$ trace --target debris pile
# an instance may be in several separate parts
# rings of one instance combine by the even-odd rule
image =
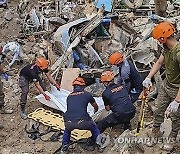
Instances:
[[[157,11],[153,0],[139,0],[135,1],[129,0],[95,0],[97,1],[89,0],[68,1],[66,0],[37,0],[32,2],[28,0],[21,0],[18,5],[14,2],[4,1],[0,2],[0,28],[2,32],[0,32],[0,47],[3,47],[7,42],[15,41],[20,44],[25,58],[25,64],[34,61],[36,57],[42,56],[48,60],[53,75],[61,85],[62,89],[67,90],[64,92],[65,98],[72,90],[71,84],[73,79],[80,75],[84,78],[87,84],[86,91],[90,92],[95,97],[100,98],[105,88],[99,79],[102,72],[109,69],[113,70],[114,74],[118,74],[118,68],[109,66],[108,58],[111,54],[117,51],[123,53],[127,59],[133,63],[143,78],[144,78],[152,67],[153,62],[158,58],[163,47],[158,41],[152,38],[152,31],[155,25],[162,21],[170,21],[176,28],[176,37],[180,40],[180,0],[169,1],[166,12],[168,17],[163,17],[154,13]],[[8,72],[11,77],[8,83],[5,84],[6,98],[6,104],[12,104],[12,97],[15,101],[19,102],[20,91],[17,83],[19,71],[22,66],[17,63]],[[132,137],[131,132],[124,132],[124,134],[115,140],[115,144],[109,152],[116,151],[122,153],[132,153],[138,151],[142,154],[146,149],[139,145],[131,145],[134,149],[130,152],[128,152],[130,145],[117,143],[120,137],[128,135]],[[157,94],[158,86],[164,74],[164,70],[154,78],[156,85],[154,85],[153,90],[149,95],[149,101]],[[153,110],[154,106],[153,100],[149,105],[149,110]],[[45,102],[44,104],[58,110],[58,106],[49,105]],[[103,118],[97,114],[93,119]],[[5,65],[10,62],[8,57]],[[29,110],[36,109],[31,106]],[[15,121],[15,117],[9,120]],[[10,86],[13,90],[9,91]],[[65,110],[63,106],[61,111]],[[37,96],[40,101],[41,97]],[[3,144],[4,148],[7,145]],[[139,107],[137,102],[137,108]],[[147,120],[153,120],[151,118]]]

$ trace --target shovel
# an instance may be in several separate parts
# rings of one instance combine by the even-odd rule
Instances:
[[[138,124],[137,129],[137,133],[136,131],[135,136],[138,136],[141,129],[143,128],[144,122],[145,107],[147,103],[147,91],[145,87],[143,87],[142,97],[141,98],[142,102],[139,116]]]

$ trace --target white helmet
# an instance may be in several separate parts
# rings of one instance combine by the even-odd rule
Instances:
[[[15,43],[12,43],[9,47],[10,50],[12,51],[16,50],[17,46]]]

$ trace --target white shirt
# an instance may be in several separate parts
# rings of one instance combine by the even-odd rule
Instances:
[[[2,54],[6,55],[9,51],[11,51],[13,55],[14,55],[12,60],[10,64],[9,65],[10,68],[12,64],[13,66],[13,64],[18,57],[20,53],[20,45],[18,43],[14,42],[10,42],[8,43],[3,47]],[[15,50],[10,50],[9,46],[10,47],[12,45],[15,44],[16,46]]]

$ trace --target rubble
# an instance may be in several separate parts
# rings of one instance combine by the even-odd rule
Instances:
[[[129,0],[125,0],[124,3],[130,8],[136,9],[142,6],[143,2],[143,0],[139,0],[134,2],[132,2]]]
[[[12,20],[13,16],[11,12],[12,11],[7,11],[4,18],[8,21]]]
[[[21,0],[18,5],[16,1],[5,2],[5,9],[0,7],[0,45],[2,46],[8,42],[12,41],[19,40],[26,57],[23,65],[15,64],[12,69],[8,71],[10,78],[9,82],[4,86],[6,96],[5,100],[8,105],[12,105],[16,112],[13,116],[13,126],[10,118],[2,116],[2,121],[5,125],[6,131],[2,131],[2,135],[0,135],[0,141],[3,141],[0,149],[0,153],[50,153],[59,147],[59,143],[46,143],[39,141],[29,141],[23,133],[24,125],[28,122],[20,120],[18,108],[20,92],[18,84],[18,75],[21,68],[26,64],[34,61],[36,56],[42,56],[48,59],[53,76],[61,83],[61,88],[64,89],[63,97],[57,96],[61,101],[59,106],[55,105],[58,101],[54,95],[54,100],[55,104],[47,102],[40,96],[36,97],[48,107],[58,110],[60,105],[63,111],[67,108],[62,105],[65,98],[72,90],[71,81],[80,74],[84,78],[87,84],[86,91],[90,92],[95,97],[101,97],[105,87],[100,83],[99,79],[102,71],[113,68],[109,66],[108,59],[109,55],[116,51],[123,52],[126,58],[132,61],[143,77],[148,73],[153,63],[158,56],[162,47],[158,42],[151,37],[154,26],[161,21],[168,21],[174,23],[177,33],[176,37],[180,39],[180,15],[180,4],[179,0],[168,2],[167,12],[168,16],[164,17],[155,14],[156,11],[154,1],[145,1],[139,0],[135,1],[127,0],[99,0],[95,1],[89,0],[72,1],[62,0],[37,0],[33,1],[25,0]],[[121,144],[118,143],[118,138],[115,139],[113,134],[114,141],[108,148],[109,153],[117,152],[118,153],[146,153],[154,151],[162,152],[159,148],[149,149],[145,146],[144,147],[135,145]],[[33,86],[30,89],[31,93],[28,97],[28,113],[41,106],[39,101],[35,100],[33,96],[38,95]],[[161,83],[161,76],[164,74],[160,74],[155,77],[156,85],[149,97],[149,101],[157,92],[157,88]],[[165,131],[165,136],[168,136],[170,129],[170,122],[166,118],[162,126],[162,131]],[[109,114],[101,110],[102,114],[95,114],[91,111],[94,120],[99,120]],[[142,133],[149,131],[152,124],[152,118],[148,117],[146,122],[145,127]],[[129,134],[133,132],[126,131],[121,137],[128,134],[131,138],[134,134]],[[154,101],[150,103],[150,109],[154,112]],[[133,122],[133,130],[136,127],[137,121]],[[14,134],[14,138],[8,139],[11,134]],[[111,132],[113,133],[119,133],[119,129]],[[50,149],[44,148],[51,145]],[[137,104],[137,110],[140,108]],[[0,1],[0,6],[3,4]],[[114,72],[118,70],[114,69]],[[103,108],[103,102],[101,107]]]

